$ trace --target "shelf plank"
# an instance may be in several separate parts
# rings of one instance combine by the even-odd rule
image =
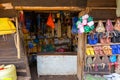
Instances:
[[[110,74],[112,72],[83,72],[86,74]]]
[[[101,57],[104,56],[110,56],[114,55],[119,56],[120,54],[113,54],[111,55],[85,55],[86,57],[90,57],[101,56]]]
[[[120,44],[120,43],[116,43],[104,44],[98,43],[94,45],[86,44],[86,46],[100,46],[111,45],[116,45]]]

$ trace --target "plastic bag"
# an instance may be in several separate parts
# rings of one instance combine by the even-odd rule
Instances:
[[[9,18],[0,18],[0,35],[9,34],[15,33],[16,31],[16,29],[14,25],[10,20]]]

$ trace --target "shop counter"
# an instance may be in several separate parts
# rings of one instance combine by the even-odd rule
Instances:
[[[65,53],[58,52],[54,52],[52,53],[38,53],[37,58],[37,68],[38,76],[41,75],[76,75],[77,73],[77,53],[73,52],[63,52]]]

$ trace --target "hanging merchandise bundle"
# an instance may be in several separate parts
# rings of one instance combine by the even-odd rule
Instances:
[[[78,19],[78,20],[76,24],[78,29],[78,33],[86,33],[91,32],[94,28],[94,22],[92,17],[87,14],[86,14],[82,16]]]
[[[5,65],[7,66],[1,65],[0,68],[0,80],[17,80],[16,69],[14,65],[12,64],[8,65]],[[5,35],[12,34],[16,32],[16,29],[14,25],[9,18],[0,18],[0,35]]]

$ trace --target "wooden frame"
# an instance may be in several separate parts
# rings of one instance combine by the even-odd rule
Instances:
[[[85,54],[84,56],[85,50],[85,42],[86,42],[85,38],[85,34],[84,33],[82,34],[78,34],[78,46],[77,59],[77,65],[78,63],[77,68],[77,75],[79,80],[83,80],[83,79],[84,73],[83,75],[84,69],[84,60]]]
[[[49,10],[54,11],[58,10],[56,11],[63,10],[76,11],[80,11],[84,9],[85,8],[73,7],[65,7],[67,6],[61,7],[47,7],[33,6],[15,6],[15,9],[18,10],[26,10],[30,11],[28,10],[36,11],[34,10],[39,11],[37,10],[41,11],[39,10],[45,11]]]

